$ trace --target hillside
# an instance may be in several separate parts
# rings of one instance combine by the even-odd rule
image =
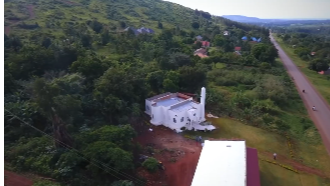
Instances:
[[[57,0],[53,1],[47,0],[39,0],[35,1],[22,1],[18,4],[14,1],[5,1],[5,25],[7,26],[12,25],[11,33],[26,31],[26,29],[42,29],[43,32],[53,34],[61,34],[60,31],[68,27],[75,25],[83,24],[91,20],[96,20],[113,31],[121,31],[128,26],[140,27],[145,26],[159,31],[158,23],[161,22],[163,26],[168,28],[177,26],[183,29],[192,29],[191,24],[194,22],[198,22],[201,27],[206,26],[211,16],[208,14],[203,14],[204,17],[197,15],[194,10],[184,7],[180,5],[159,0],[131,0],[123,1],[111,0],[107,1],[93,0],[74,0],[70,1],[66,0]],[[23,20],[26,25],[31,25],[30,27],[26,26],[21,26]],[[37,23],[38,26],[33,26]]]
[[[186,185],[178,183],[183,175],[190,179],[194,175],[179,170],[188,163],[190,167],[197,162],[199,152],[194,154],[193,163],[188,161],[192,154],[191,150],[182,148],[183,144],[195,144],[190,140],[180,143],[184,136],[149,124],[150,118],[145,115],[145,99],[166,92],[184,92],[198,95],[202,86],[207,88],[206,111],[225,118],[222,122],[229,122],[228,127],[237,127],[237,131],[241,131],[239,125],[248,125],[251,131],[260,131],[263,140],[249,143],[262,144],[269,134],[277,134],[270,140],[280,145],[280,149],[291,136],[290,145],[307,165],[325,173],[329,167],[314,162],[315,158],[328,162],[318,132],[309,119],[302,102],[290,78],[277,58],[277,50],[268,39],[269,33],[267,29],[240,23],[164,1],[144,0],[111,1],[85,0],[68,1],[64,0],[24,0],[16,1],[6,0],[5,5],[5,25],[6,23],[4,72],[5,80],[5,120],[5,160],[13,172],[25,172],[52,179],[63,185],[82,186],[96,185],[129,186],[159,185],[160,181],[167,186],[176,181],[174,186],[189,186],[189,179],[184,179]],[[145,135],[155,135],[148,129],[153,127],[168,137],[154,136],[162,146],[155,148],[154,141],[146,139]],[[211,46],[204,46],[203,59],[193,54],[207,42],[196,41],[196,35],[202,36],[202,40],[211,42]],[[271,182],[273,177],[267,169],[261,169],[264,182]],[[294,156],[288,150],[280,150],[279,155],[289,158]],[[154,29],[154,33],[146,29],[124,31],[128,27],[143,27]],[[305,151],[309,146],[320,150],[316,153],[312,154]],[[159,170],[158,160],[169,166],[164,170]],[[270,151],[270,144],[260,145],[262,151]],[[151,157],[141,162],[139,154],[146,154]],[[240,121],[238,125],[230,124],[233,119]],[[260,42],[252,41],[251,37],[261,38]],[[182,146],[174,146],[173,137],[178,142]],[[233,132],[232,136],[242,137],[240,133]],[[312,176],[314,181],[324,174]],[[285,185],[282,180],[278,178],[278,185]],[[242,36],[248,36],[248,40],[242,40]],[[147,143],[141,145],[138,139]],[[254,136],[252,132],[244,136]],[[193,173],[194,167],[188,169]],[[194,146],[196,151],[201,149]]]

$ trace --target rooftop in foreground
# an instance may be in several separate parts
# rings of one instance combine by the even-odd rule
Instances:
[[[199,160],[195,173],[191,186],[246,186],[246,148],[245,141],[210,141],[206,140],[202,151]]]

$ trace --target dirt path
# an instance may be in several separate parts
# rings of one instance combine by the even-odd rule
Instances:
[[[324,144],[330,156],[330,107],[324,99],[311,84],[309,81],[288,56],[282,49],[275,40],[271,34],[270,38],[273,43],[278,50],[279,55],[282,61],[290,76],[294,78],[294,82],[311,118],[319,131],[322,138]],[[316,107],[317,111],[312,111],[312,106]],[[303,88],[307,93],[302,93]]]
[[[4,170],[4,177],[5,175],[4,184],[6,186],[31,186],[33,185],[33,181],[27,178],[10,171],[6,170]]]
[[[323,178],[330,178],[328,174],[323,171],[315,168],[310,167],[293,160],[281,155],[277,154],[277,159],[276,161],[282,164],[282,163],[286,165],[292,166],[295,169],[302,172],[309,174],[313,174],[319,176]],[[259,151],[258,153],[265,155],[270,158],[268,159],[273,161],[273,153],[264,151]]]

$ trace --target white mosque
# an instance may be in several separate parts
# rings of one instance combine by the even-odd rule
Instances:
[[[182,132],[181,128],[184,127],[188,130],[214,130],[215,128],[214,126],[203,123],[206,119],[205,118],[205,109],[206,89],[203,87],[201,90],[201,94],[200,103],[194,101],[192,97],[186,95],[181,93],[171,93],[169,92],[162,94],[146,99],[146,112],[151,118],[151,124],[156,125],[163,125],[177,131],[178,132]]]

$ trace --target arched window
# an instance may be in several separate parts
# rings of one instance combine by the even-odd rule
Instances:
[[[182,117],[181,120],[181,122],[184,122],[184,117]]]
[[[173,122],[176,123],[176,118],[173,118]]]
[[[150,109],[148,105],[146,105],[146,110],[149,111]]]

